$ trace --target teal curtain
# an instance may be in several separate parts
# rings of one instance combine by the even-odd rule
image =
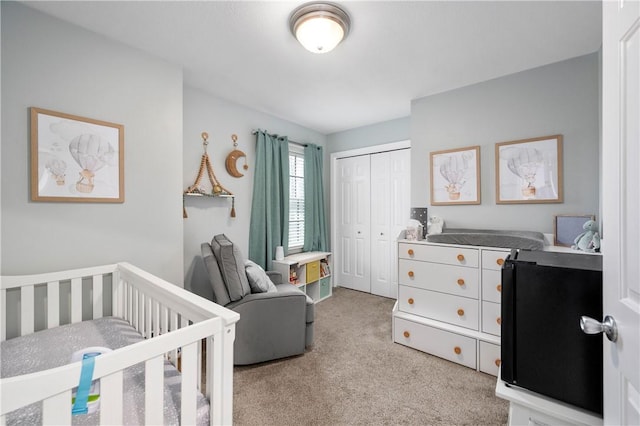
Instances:
[[[304,168],[305,216],[304,242],[303,251],[326,251],[328,247],[323,184],[323,147],[312,144],[308,144],[304,150]]]
[[[256,155],[251,214],[249,242],[249,258],[267,270],[272,270],[272,262],[275,257],[275,250],[277,246],[283,246],[286,254],[288,248],[289,216],[289,163],[288,138],[275,135],[270,135],[263,131],[257,131]]]

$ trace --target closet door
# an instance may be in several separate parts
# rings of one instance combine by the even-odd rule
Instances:
[[[410,214],[410,149],[371,154],[371,242],[371,293],[382,296],[393,298],[397,298],[397,246],[396,241],[399,233],[406,227]]]
[[[337,185],[338,191],[337,204],[338,218],[339,252],[336,259],[337,265],[337,285],[370,293],[371,288],[370,277],[370,187],[370,159],[368,155],[337,159]]]

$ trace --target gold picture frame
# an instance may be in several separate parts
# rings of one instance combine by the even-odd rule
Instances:
[[[562,134],[498,143],[495,146],[496,188],[496,204],[543,203],[563,203],[563,165],[562,149],[563,139]]]
[[[117,124],[34,107],[30,107],[31,141],[31,201],[65,202],[124,203],[124,125]]]
[[[432,152],[430,154],[430,191],[431,205],[471,205],[480,204],[480,145],[462,148]]]

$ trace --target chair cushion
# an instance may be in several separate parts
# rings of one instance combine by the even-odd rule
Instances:
[[[211,244],[214,254],[217,260],[220,271],[227,288],[231,301],[236,301],[241,299],[246,295],[251,293],[251,291],[245,269],[244,260],[240,251],[224,234],[220,234],[213,237]]]
[[[267,274],[262,268],[262,267],[250,260],[245,260],[245,267],[246,273],[252,293],[277,292],[277,289]]]
[[[231,302],[226,286],[223,279],[216,259],[213,252],[210,244],[205,242],[201,244],[201,251],[203,259],[208,275],[211,286],[213,290],[213,301],[219,305],[224,306]]]

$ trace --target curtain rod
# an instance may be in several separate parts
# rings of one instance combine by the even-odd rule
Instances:
[[[293,144],[305,147],[309,145],[307,143],[303,143],[291,140],[288,140],[288,142]],[[264,132],[269,135],[273,137],[280,137],[276,134],[269,134],[268,131],[265,130]],[[254,135],[260,130],[253,130],[252,133],[252,135]]]

